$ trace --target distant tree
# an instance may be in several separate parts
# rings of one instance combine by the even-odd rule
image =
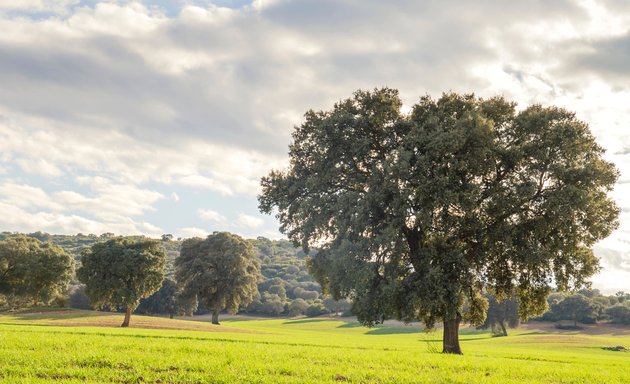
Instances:
[[[630,296],[630,294],[628,294],[623,291],[619,291],[615,293],[615,295],[617,298],[619,303],[622,303],[627,300]]]
[[[173,236],[172,234],[164,234],[161,236],[161,240],[166,242],[168,241],[172,241],[174,237]]]
[[[19,302],[29,301],[33,304],[48,303],[65,290],[74,270],[74,260],[59,247],[49,242],[44,243],[35,238],[22,235],[8,237],[0,242],[0,295],[6,296],[9,302],[15,299]]]
[[[293,316],[303,315],[306,311],[309,306],[309,304],[304,300],[299,298],[292,301],[289,306],[289,313],[292,317]]]
[[[306,309],[306,313],[305,311],[307,317],[315,317],[328,313],[328,312],[322,303],[316,303],[311,305]]]
[[[265,292],[261,297],[262,301],[260,309],[260,312],[265,314],[270,315],[276,316],[280,314],[284,311],[284,306],[281,299],[278,295]]]
[[[85,291],[93,305],[98,306],[125,307],[125,317],[121,327],[128,327],[131,315],[142,299],[150,296],[160,288],[165,274],[165,252],[158,241],[149,239],[136,239],[119,237],[102,242],[93,244],[90,250],[84,253],[81,258],[81,266],[77,272],[78,279],[86,285]]]
[[[287,298],[286,291],[283,285],[273,285],[269,287],[268,292],[274,294],[278,295],[280,299],[284,302]]]
[[[286,171],[273,171],[261,180],[260,210],[268,214],[275,213],[289,239],[306,250],[315,246],[320,250],[310,261],[311,273],[335,298],[353,297],[353,311],[364,324],[371,325],[387,319],[420,320],[430,326],[443,321],[443,353],[461,353],[458,334],[461,321],[482,324],[488,304],[480,294],[489,288],[504,296],[516,292],[521,317],[543,313],[552,281],[562,290],[582,286],[597,269],[598,261],[590,248],[596,241],[609,235],[617,225],[618,209],[608,195],[619,175],[615,167],[604,159],[604,149],[597,144],[587,125],[565,109],[535,105],[517,111],[515,104],[500,97],[481,99],[473,95],[445,94],[436,100],[426,95],[405,115],[397,90],[383,88],[372,92],[358,91],[349,99],[340,101],[329,111],[307,111],[304,123],[296,128],[289,150],[290,164]]]
[[[141,301],[136,310],[137,313],[158,314],[167,314],[171,319],[176,315],[182,314],[185,312],[183,307],[180,303],[178,296],[178,291],[177,284],[172,280],[167,278],[163,280],[161,288],[150,296],[142,300]]]
[[[560,320],[571,320],[574,322],[574,326],[577,327],[577,322],[590,323],[594,322],[598,315],[599,306],[593,303],[591,299],[581,294],[576,294],[567,297],[563,300],[551,307],[554,317]]]
[[[219,324],[219,312],[225,309],[232,313],[236,313],[241,305],[245,306],[251,302],[257,293],[257,283],[260,277],[260,265],[249,242],[244,240],[239,236],[225,232],[215,232],[205,239],[197,238],[188,239],[183,242],[180,255],[175,261],[175,276],[183,297],[188,298],[195,297],[202,306],[213,310],[212,324]]]
[[[514,328],[518,326],[520,322],[518,310],[518,302],[514,296],[498,301],[494,295],[486,295],[489,305],[486,319],[480,328],[484,329],[491,328],[493,333],[503,336],[508,336],[507,327]]]
[[[612,322],[620,324],[630,324],[630,306],[624,303],[620,303],[610,307],[606,309],[606,313],[610,318]]]
[[[351,307],[351,302],[344,299],[340,300],[336,300],[332,297],[328,297],[323,300],[323,304],[328,311],[332,313],[336,314],[340,313],[345,314],[349,312]]]

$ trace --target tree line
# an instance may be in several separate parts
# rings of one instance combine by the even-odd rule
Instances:
[[[615,324],[630,325],[630,293],[620,291],[612,295],[604,295],[597,289],[583,289],[573,292],[552,292],[547,299],[547,309],[541,316],[535,317],[531,320],[546,322],[555,322],[558,329],[581,329],[580,324],[595,324],[599,322],[607,322]],[[498,300],[494,295],[486,294],[485,296],[489,303],[489,306],[485,322],[477,328],[484,329],[490,329],[494,336],[508,336],[508,328],[516,328],[520,323],[518,301],[512,296],[504,300]]]
[[[318,316],[324,314],[350,315],[350,302],[346,300],[335,300],[330,297],[324,297],[320,285],[316,283],[308,272],[305,254],[286,240],[270,240],[263,237],[244,241],[250,244],[256,259],[260,265],[260,272],[250,302],[240,302],[238,312],[254,315],[273,316]],[[186,240],[174,240],[172,235],[164,234],[160,241],[153,240],[153,246],[159,245],[165,256],[165,270],[164,279],[157,291],[147,297],[141,297],[137,303],[129,303],[136,307],[134,312],[143,314],[176,316],[208,313],[215,311],[208,302],[192,300],[182,295],[181,290],[176,281],[175,266]],[[41,232],[24,235],[2,232],[0,236],[0,240],[27,236],[33,241],[43,244],[48,242],[52,243],[74,259],[77,265],[81,265],[82,254],[105,251],[97,244],[119,239],[123,241],[116,241],[120,249],[116,250],[112,243],[106,248],[107,252],[124,253],[123,249],[137,243],[146,243],[146,238],[135,236],[122,239],[111,233],[101,234],[53,235]],[[98,299],[106,296],[102,293],[92,292],[77,278],[69,278],[69,287],[55,291],[53,304],[82,309],[96,308],[125,311],[127,305],[107,303]],[[140,271],[136,270],[137,262],[128,249],[123,260],[110,260],[104,265],[98,267],[106,270],[108,264],[116,264],[118,270],[137,275]],[[97,290],[112,289],[107,282],[93,283]],[[23,307],[34,303],[14,300],[10,305]],[[119,280],[129,280],[130,276],[118,276]],[[0,307],[3,306],[2,296],[0,292]],[[36,304],[44,304],[51,301],[41,301]],[[158,249],[153,249],[152,253],[159,253]],[[126,291],[134,290],[127,286]],[[6,308],[10,303],[3,303]]]
[[[98,301],[92,302],[85,292],[85,285],[81,284],[73,274],[73,266],[80,263],[81,254],[91,249],[97,244],[118,237],[110,233],[102,235],[52,235],[40,232],[25,235],[3,232],[0,237],[0,307],[22,307],[49,303],[81,309],[99,307]],[[323,294],[321,286],[315,281],[308,271],[305,254],[286,240],[273,240],[259,237],[247,240],[260,264],[260,276],[251,302],[238,308],[238,313],[268,316],[317,316],[325,314],[352,316],[350,300],[336,300]],[[533,320],[572,323],[573,327],[600,322],[609,322],[617,324],[630,324],[630,293],[618,292],[613,295],[603,295],[597,289],[571,292],[552,292],[547,299],[547,310]],[[182,246],[182,239],[174,240],[172,236],[164,235],[159,243],[166,257],[166,273],[159,289],[148,297],[140,299],[134,312],[143,314],[177,316],[213,312],[211,308],[197,302],[184,299],[175,280],[174,265]],[[488,329],[495,335],[507,335],[509,328],[517,327],[520,323],[517,299],[513,295],[500,301],[493,295],[486,293],[485,297],[489,304],[486,318],[479,328]],[[123,311],[125,307],[100,304],[100,308]],[[42,249],[48,249],[49,256],[42,258]],[[139,241],[142,237],[129,237]]]

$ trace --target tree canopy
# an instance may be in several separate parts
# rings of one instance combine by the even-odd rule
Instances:
[[[116,308],[120,306],[125,308],[125,318],[121,326],[125,327],[129,326],[130,316],[141,300],[148,297],[160,288],[165,274],[165,253],[159,241],[148,239],[135,239],[118,237],[99,243],[93,244],[90,250],[85,252],[81,258],[81,266],[77,271],[77,278],[86,285],[85,292],[94,306],[101,307],[105,305]]]
[[[195,238],[185,240],[182,244],[180,255],[175,261],[175,272],[176,280],[181,289],[181,296],[185,299],[196,299],[201,306],[213,310],[212,322],[217,325],[220,311],[226,309],[232,313],[236,313],[241,305],[246,305],[250,303],[258,292],[257,283],[260,278],[260,263],[256,256],[250,243],[238,236],[227,232],[215,232],[205,239]]]
[[[319,251],[311,260],[311,269],[317,280],[336,298],[351,297],[354,303],[352,310],[363,323],[370,325],[391,317],[403,320],[420,320],[431,326],[440,320],[444,323],[443,352],[461,353],[457,330],[462,319],[477,324],[483,323],[488,304],[481,294],[490,288],[501,298],[516,293],[521,317],[540,313],[546,308],[546,297],[553,285],[561,289],[582,286],[599,266],[590,246],[606,236],[617,226],[618,209],[608,195],[619,174],[613,165],[603,159],[604,150],[595,141],[586,124],[562,108],[533,105],[518,111],[515,104],[501,97],[485,99],[448,92],[436,100],[428,96],[421,97],[408,115],[401,112],[402,103],[396,90],[385,88],[372,91],[357,91],[352,98],[338,102],[331,111],[308,111],[302,124],[295,129],[289,150],[290,164],[286,171],[273,171],[261,180],[260,210],[277,214],[283,233],[306,250],[316,245]]]
[[[19,235],[9,237],[4,240],[0,241],[0,293],[9,304],[14,303],[24,304],[28,302],[33,304],[48,303],[64,290],[71,278],[74,271],[74,260],[58,246],[47,242],[42,242],[35,238]]]

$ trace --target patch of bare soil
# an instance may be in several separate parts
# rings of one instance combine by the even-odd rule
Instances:
[[[185,321],[170,322],[166,319],[160,322],[148,321],[137,319],[132,316],[129,328],[142,329],[182,330],[187,331],[218,332],[252,333],[256,333],[252,331],[221,326],[217,326],[199,322]],[[75,326],[106,327],[113,328],[120,327],[123,317],[122,316],[114,318],[104,317],[97,320],[85,321],[75,321],[78,319],[59,320],[55,321],[43,322],[48,325],[63,326]]]
[[[17,316],[19,320],[27,324],[41,324],[55,326],[75,326],[112,327],[120,327],[124,317],[122,314],[107,312],[76,310],[67,310],[61,309],[52,311],[26,311],[14,314],[11,316]],[[229,327],[213,325],[208,322],[185,320],[171,319],[164,317],[159,317],[136,315],[132,315],[129,328],[147,329],[182,330],[189,331],[218,332],[257,333],[254,331],[246,330]]]

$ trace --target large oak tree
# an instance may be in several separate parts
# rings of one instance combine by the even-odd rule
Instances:
[[[444,323],[443,352],[461,353],[457,332],[462,321],[482,324],[488,304],[482,296],[489,288],[501,298],[516,293],[521,317],[542,313],[551,285],[563,289],[583,285],[599,266],[590,246],[610,233],[617,225],[618,207],[607,197],[619,174],[612,164],[603,159],[604,150],[593,139],[587,125],[565,109],[534,105],[518,111],[515,104],[500,97],[485,99],[448,92],[436,100],[423,96],[407,115],[401,112],[402,103],[396,90],[384,88],[371,92],[357,91],[351,99],[340,101],[329,111],[307,111],[304,121],[293,133],[288,170],[274,171],[262,179],[261,211],[278,215],[282,231],[306,250],[315,245],[319,251],[309,262],[313,275],[335,298],[348,297],[353,300],[353,312],[368,326],[392,317],[407,321],[420,320],[431,326],[440,321]]]
[[[80,281],[86,285],[85,292],[94,306],[101,307],[105,305],[125,308],[125,316],[121,327],[129,327],[131,314],[138,305],[141,299],[149,297],[161,287],[165,274],[166,255],[159,241],[145,238],[138,239],[119,237],[103,242],[94,244],[89,251],[85,252],[81,258],[81,266],[77,271],[77,275]]]
[[[258,292],[257,283],[260,278],[260,264],[250,243],[238,236],[227,232],[214,232],[205,239],[193,238],[185,240],[182,244],[180,255],[175,261],[175,271],[176,280],[181,289],[181,297],[185,300],[195,300],[202,306],[213,311],[212,324],[219,324],[219,312],[225,309],[232,313],[236,313],[241,305],[246,305],[250,303]]]

